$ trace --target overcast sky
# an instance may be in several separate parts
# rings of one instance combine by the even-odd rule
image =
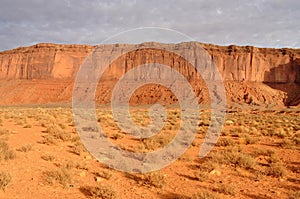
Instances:
[[[198,41],[223,45],[231,44],[244,45],[253,45],[263,47],[300,47],[300,0],[294,0],[200,0],[128,0],[124,1],[102,0],[0,0],[0,50],[10,49],[20,46],[26,46],[41,42],[98,44],[110,36],[129,29],[141,27],[158,27],[174,29],[190,36]]]

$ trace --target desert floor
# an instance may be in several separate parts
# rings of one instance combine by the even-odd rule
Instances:
[[[241,110],[237,109],[229,111],[226,116],[226,122],[221,135],[216,145],[206,158],[199,159],[198,154],[210,122],[210,111],[202,110],[200,114],[201,119],[195,139],[188,149],[177,161],[158,171],[146,174],[133,174],[125,173],[111,169],[98,161],[84,148],[75,129],[71,108],[7,107],[1,107],[0,112],[0,198],[149,198],[272,198],[300,198],[300,108],[264,109]],[[170,107],[167,112],[166,124],[160,133],[148,139],[138,140],[121,131],[114,122],[111,111],[107,108],[98,108],[97,112],[99,124],[112,142],[127,150],[139,152],[147,152],[154,151],[162,147],[172,140],[180,124],[180,110]],[[150,121],[145,107],[134,107],[131,111],[133,120],[139,125],[144,126]]]

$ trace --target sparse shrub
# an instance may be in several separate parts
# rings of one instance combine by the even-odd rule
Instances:
[[[61,169],[50,171],[48,171],[44,172],[44,180],[47,184],[52,185],[56,183],[58,183],[64,186],[67,186],[67,184],[71,183],[72,180],[71,175],[67,169],[65,168],[61,168]]]
[[[246,145],[253,144],[257,143],[258,141],[258,139],[257,138],[253,138],[247,135],[244,137],[245,143]]]
[[[76,142],[72,148],[72,152],[80,156],[85,150],[85,148],[81,142],[79,141],[77,142]]]
[[[289,195],[289,199],[300,199],[300,191],[299,190],[297,191],[293,191],[289,192],[288,197]]]
[[[239,149],[235,149],[226,150],[221,152],[214,153],[212,156],[212,161],[221,164],[228,164],[226,165],[234,164],[234,166],[238,166],[242,168],[249,169],[253,169],[256,164],[256,163],[255,159],[251,156],[247,154],[245,154],[239,151]]]
[[[216,144],[216,146],[234,146],[235,144],[235,143],[232,139],[228,138],[221,138],[221,140],[220,138]]]
[[[294,146],[294,142],[291,140],[287,138],[284,138],[279,144],[280,147],[290,149]]]
[[[266,171],[266,174],[272,176],[280,178],[278,177],[284,177],[286,174],[286,169],[281,162],[274,162],[270,163],[270,164]]]
[[[9,147],[7,143],[0,141],[0,161],[3,160],[7,160],[15,158],[16,154],[15,156],[15,151],[9,149]]]
[[[208,173],[199,171],[196,171],[194,174],[196,180],[199,180],[197,181],[203,182],[207,180],[208,178]]]
[[[22,147],[17,150],[23,152],[28,152],[32,150],[32,145],[25,145],[27,146],[22,146]]]
[[[114,140],[120,139],[124,137],[124,136],[119,133],[114,133],[110,138]]]
[[[116,199],[117,197],[116,191],[111,187],[107,185],[103,185],[99,184],[98,186],[88,186],[80,187],[80,190],[87,196],[95,198],[108,199]]]
[[[264,156],[270,157],[275,154],[275,151],[268,149],[263,149],[259,148],[255,150],[251,153],[254,157],[257,157],[261,155]]]
[[[280,127],[278,129],[277,127],[274,131],[274,134],[272,135],[278,136],[280,138],[284,138],[288,136],[284,129]]]
[[[11,181],[11,175],[7,172],[2,171],[1,173],[0,171],[0,189],[3,190],[4,190]]]
[[[158,188],[162,188],[166,183],[166,177],[159,172],[150,172],[152,173],[143,174],[143,184],[153,186]]]
[[[219,197],[215,194],[211,192],[207,191],[203,191],[199,192],[195,194],[190,198],[192,199],[218,199]]]
[[[32,128],[32,125],[28,124],[27,124],[22,128]]]
[[[247,154],[240,154],[238,158],[237,163],[241,168],[249,169],[253,169],[255,167],[256,163],[255,159],[251,156]]]
[[[98,176],[108,180],[112,178],[112,174],[113,175],[111,171],[101,171],[103,172],[98,172],[97,174]]]
[[[56,158],[52,155],[50,154],[44,154],[46,155],[42,155],[41,158],[46,161],[52,161]]]
[[[48,127],[46,130],[47,133],[52,136],[56,139],[58,139],[64,141],[69,141],[71,139],[71,135],[68,133],[62,130],[61,127],[60,127],[56,125],[51,125],[53,126]]]
[[[10,132],[5,128],[0,128],[0,136],[2,135],[6,135]]]
[[[232,196],[236,195],[237,190],[236,189],[234,186],[222,184],[219,184],[217,190],[216,190],[217,192],[222,193],[228,195],[232,195]]]

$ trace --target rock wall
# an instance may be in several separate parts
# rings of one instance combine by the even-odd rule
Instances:
[[[203,82],[191,65],[181,57],[173,53],[155,49],[167,46],[173,49],[182,50],[189,59],[199,63],[204,60],[200,57],[195,56],[195,51],[198,47],[202,47],[208,52],[208,56],[215,62],[225,83],[228,101],[231,102],[253,104],[268,104],[273,103],[285,105],[298,105],[300,97],[300,49],[284,49],[258,48],[250,46],[219,46],[194,42],[189,42],[178,44],[167,44],[151,43],[153,50],[139,50],[128,53],[113,61],[102,80],[106,82],[98,87],[96,99],[99,103],[108,103],[111,97],[111,90],[117,79],[132,68],[138,65],[155,62],[167,65],[177,70],[189,79],[194,88],[200,103],[209,103],[209,96]],[[21,47],[16,49],[0,52],[0,105],[60,102],[70,102],[74,81],[79,67],[88,55],[97,46],[79,45],[69,45],[47,44],[42,43],[29,47]],[[152,85],[136,92],[132,98],[132,104],[151,103],[160,99],[169,103],[174,103],[177,99],[163,87],[161,94],[153,93],[157,86]],[[145,44],[132,45],[126,44],[98,45],[102,53],[109,55],[116,50],[122,52],[135,47],[141,47]]]
[[[283,49],[257,48],[250,46],[241,47],[232,45],[230,46],[220,46],[190,42],[173,45],[174,44],[167,44],[176,48],[189,49],[190,53],[189,59],[197,60],[197,57],[193,57],[193,52],[198,45],[202,46],[210,55],[213,60],[217,65],[224,81],[243,81],[277,83],[281,83],[300,82],[300,49]],[[21,47],[13,50],[5,51],[0,53],[0,79],[73,79],[80,65],[91,51],[95,48],[94,46],[80,45],[39,44],[29,47]],[[155,60],[175,68],[186,74],[194,74],[179,58],[165,52],[157,53],[153,54],[153,52],[145,51],[132,53],[120,62],[115,62],[119,65],[116,67],[124,73],[126,69],[130,69],[134,65],[151,62]],[[120,48],[120,43],[115,45],[105,45],[104,51],[109,52],[115,48]],[[159,47],[166,44],[154,43],[153,47]],[[133,45],[121,45],[125,50]],[[114,71],[110,76],[118,75],[119,71]]]

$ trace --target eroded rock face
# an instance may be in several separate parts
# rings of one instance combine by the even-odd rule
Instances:
[[[44,44],[39,44],[29,47],[21,47],[13,50],[5,51],[0,54],[0,79],[65,79],[69,79],[74,78],[76,72],[79,67],[93,47],[84,45],[66,45]]]
[[[181,49],[190,60],[198,63],[204,60],[195,55],[195,49],[201,46],[208,52],[208,56],[215,62],[225,83],[228,101],[247,103],[272,103],[272,100],[280,104],[299,104],[300,62],[300,49],[279,49],[231,46],[220,46],[191,42],[178,44],[167,44],[151,43],[154,49],[146,50],[139,50],[128,53],[113,62],[103,78],[102,84],[98,88],[98,102],[103,103],[109,102],[110,96],[109,90],[119,78],[129,70],[139,65],[154,62],[168,65],[182,73],[193,85],[201,103],[205,103],[209,102],[208,96],[204,88],[205,84],[199,76],[195,76],[196,72],[192,66],[181,57],[169,52],[155,49],[162,48],[166,45],[174,49]],[[0,104],[13,104],[38,103],[70,101],[75,77],[80,66],[96,46],[79,45],[38,44],[30,47],[22,47],[8,51],[0,52],[0,79],[1,83],[0,88]],[[132,99],[132,103],[150,103],[160,97],[164,96],[164,99],[171,103],[176,102],[176,98],[172,97],[168,91],[163,91],[162,96],[153,96],[150,91],[154,89],[153,85],[141,91],[137,91]],[[100,46],[103,52],[109,55],[113,50],[125,51],[132,48],[134,45],[122,44],[116,44],[112,45],[104,45]],[[139,44],[134,47],[140,47],[144,44]],[[289,87],[294,89],[285,88]]]

